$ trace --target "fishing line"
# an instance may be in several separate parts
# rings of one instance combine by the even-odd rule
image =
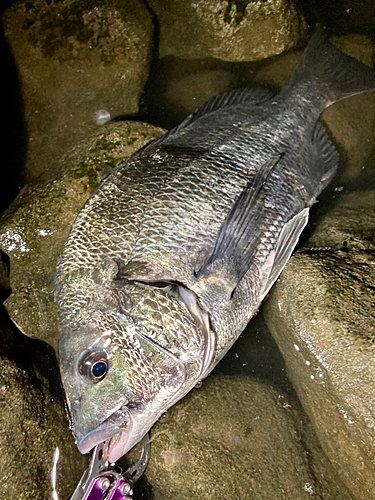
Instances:
[[[51,481],[53,489],[52,494],[52,499],[54,500],[58,500],[58,495],[56,489],[57,468],[57,463],[59,459],[59,449],[57,446],[54,453],[53,462],[53,466],[51,472]]]

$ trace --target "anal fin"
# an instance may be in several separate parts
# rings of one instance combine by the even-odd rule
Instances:
[[[271,271],[264,289],[262,298],[265,297],[275,282],[288,261],[297,243],[300,236],[308,221],[309,208],[305,208],[291,219],[283,228],[280,234],[276,249],[275,257]]]

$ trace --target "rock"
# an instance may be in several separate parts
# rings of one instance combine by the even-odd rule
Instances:
[[[59,448],[60,457],[57,466],[57,491],[60,499],[67,499],[73,491],[87,465],[87,459],[78,452],[66,418],[60,384],[60,377],[56,358],[52,349],[41,342],[27,338],[10,328],[4,326],[4,315],[2,310],[0,333],[0,446],[1,450],[0,459],[1,474],[0,479],[0,495],[3,500],[50,500],[52,491],[51,474],[55,449]]]
[[[236,80],[235,76],[228,71],[222,70],[204,70],[199,72],[177,78],[169,82],[166,93],[166,98],[169,103],[183,111],[185,115],[192,113],[213,97],[221,93],[230,91],[235,88]]]
[[[2,16],[2,23],[17,65],[22,83],[23,96],[28,133],[28,147],[26,181],[34,180],[42,173],[56,167],[57,160],[80,140],[89,136],[99,127],[95,112],[105,111],[112,117],[137,113],[139,100],[148,75],[151,56],[153,29],[152,16],[142,0],[129,0],[125,2],[101,2],[97,0],[65,0],[57,2],[46,0],[27,1],[23,0],[11,6]]]
[[[285,359],[289,376],[306,411],[311,418],[323,449],[345,484],[357,500],[375,500],[375,489],[373,481],[375,470],[375,411],[373,402],[375,398],[375,372],[374,368],[375,350],[375,277],[374,240],[375,220],[374,209],[375,191],[346,195],[319,225],[308,242],[308,246],[300,250],[292,257],[272,291],[264,309],[266,321]]]
[[[375,140],[375,92],[368,92],[337,103],[323,112],[322,119],[327,125],[335,140],[342,148],[342,156],[345,166],[345,173],[342,181],[351,181],[357,178],[367,170],[373,173],[375,162],[370,162],[373,157]],[[284,88],[288,85],[291,76],[302,53],[294,51],[284,54],[272,61],[267,65],[256,75],[255,80],[259,85],[274,85]],[[340,37],[334,37],[330,40],[338,49],[371,67],[374,56],[374,45],[367,36],[354,34]]]
[[[128,122],[107,123],[94,135],[80,144],[61,161],[61,174],[54,179],[26,186],[6,212],[0,222],[0,249],[10,257],[10,278],[12,293],[5,303],[6,307],[11,318],[25,335],[43,340],[56,348],[57,344],[57,317],[53,296],[53,280],[57,259],[61,252],[71,226],[78,212],[100,182],[103,173],[108,173],[108,169],[116,167],[132,154],[147,143],[163,134],[163,130],[144,123]]]
[[[255,2],[251,0],[227,2],[226,0],[212,0],[201,2],[190,0],[149,0],[149,4],[158,18],[160,29],[159,54],[161,58],[170,55],[188,59],[213,57],[229,61],[254,61],[278,54],[295,45],[306,33],[306,22],[296,1],[275,0],[264,2]]]
[[[152,69],[152,76],[147,82],[141,108],[145,115],[146,121],[157,124],[169,129],[179,124],[189,114],[193,112],[211,98],[221,93],[245,86],[249,80],[253,80],[253,74],[247,78],[249,67],[253,68],[257,63],[232,63],[215,59],[196,60],[179,59],[173,56],[169,56],[154,62]]]
[[[254,79],[256,85],[268,87],[269,86],[275,86],[278,90],[286,88],[304,50],[292,50],[271,59],[270,61],[264,61],[264,66],[255,74]]]
[[[166,417],[160,419],[152,431],[152,449],[150,462],[146,473],[147,479],[151,485],[154,500],[197,498],[201,500],[222,499],[247,499],[268,500],[284,498],[306,499],[315,498],[350,500],[346,489],[340,484],[318,445],[310,424],[295,400],[263,383],[243,376],[222,376],[212,375],[203,382],[203,387],[194,390],[168,411]]]

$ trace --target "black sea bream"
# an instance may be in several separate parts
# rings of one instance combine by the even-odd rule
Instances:
[[[336,172],[338,155],[318,119],[324,109],[337,101],[375,88],[375,76],[371,69],[334,49],[319,30],[312,38],[302,57],[287,89],[275,96],[265,89],[242,89],[213,99],[173,130],[136,153],[104,180],[80,212],[73,226],[58,263],[55,281],[55,294],[59,318],[59,352],[62,378],[73,430],[80,452],[86,453],[100,442],[107,441],[106,453],[110,462],[115,461],[136,444],[167,409],[185,395],[212,370],[236,340],[258,308],[288,260],[308,219],[309,209]]]

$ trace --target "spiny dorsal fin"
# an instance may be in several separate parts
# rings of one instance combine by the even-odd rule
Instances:
[[[217,96],[208,101],[194,113],[185,119],[183,123],[189,121],[184,125],[187,126],[202,116],[222,108],[242,104],[251,104],[256,105],[264,102],[272,98],[274,95],[271,91],[261,87],[254,88],[246,88],[236,89],[228,93],[224,93]]]
[[[241,104],[251,104],[255,105],[260,104],[272,98],[274,95],[270,90],[260,87],[254,88],[246,88],[236,89],[228,93],[224,93],[214,97],[205,103],[205,104],[192,114],[187,117],[177,126],[158,139],[150,143],[140,150],[142,153],[152,147],[160,145],[167,139],[184,129],[203,116],[223,108],[231,106],[235,106]]]
[[[219,231],[212,250],[207,260],[197,274],[197,278],[207,277],[220,261],[225,262],[229,268],[230,275],[234,279],[231,285],[233,289],[243,277],[250,266],[254,252],[259,242],[260,233],[262,230],[263,208],[263,201],[259,195],[272,172],[282,156],[281,154],[272,157],[261,167],[239,196],[226,218]]]

